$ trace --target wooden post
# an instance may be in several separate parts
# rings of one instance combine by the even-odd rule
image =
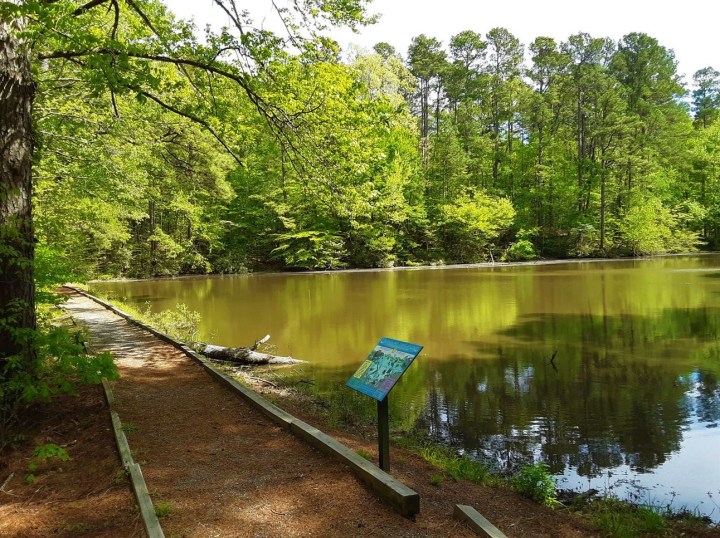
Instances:
[[[378,436],[379,458],[379,465],[382,470],[388,472],[390,471],[389,422],[389,406],[388,404],[389,396],[387,396],[382,400],[378,401],[377,405],[378,413]]]

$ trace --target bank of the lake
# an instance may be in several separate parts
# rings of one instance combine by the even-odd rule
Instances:
[[[314,390],[357,413],[372,412],[366,401],[344,389],[344,381],[380,337],[389,336],[426,345],[423,353],[391,395],[391,410],[396,430],[415,431],[505,471],[533,461],[546,461],[566,489],[594,489],[657,505],[685,508],[718,519],[717,499],[720,480],[715,451],[718,441],[720,412],[718,328],[720,324],[720,255],[701,255],[613,261],[583,261],[515,266],[459,267],[430,270],[271,274],[92,284],[92,288],[158,312],[182,303],[202,314],[200,339],[223,345],[246,345],[269,332],[277,352],[311,360],[310,365],[283,371],[284,383],[313,384]]]

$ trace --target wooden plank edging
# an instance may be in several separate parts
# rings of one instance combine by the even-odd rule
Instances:
[[[455,519],[465,523],[475,532],[480,536],[491,538],[506,538],[506,535],[498,529],[484,517],[472,506],[456,504],[453,515]]]
[[[135,495],[137,499],[145,528],[149,538],[164,538],[164,534],[159,522],[140,467],[137,463],[132,463],[128,468]]]
[[[247,402],[275,423],[288,430],[301,440],[348,466],[353,474],[368,485],[378,496],[405,517],[414,517],[420,510],[420,499],[419,494],[327,434],[284,411],[241,384],[225,373],[219,370],[198,354],[188,349],[185,352],[204,367],[215,379],[228,386]]]
[[[297,437],[348,466],[353,474],[365,483],[384,501],[405,517],[414,517],[420,510],[420,497],[416,492],[330,436],[284,411],[217,368],[206,359],[185,345],[133,318],[128,314],[114,306],[88,293],[70,286],[64,286],[96,302],[132,323],[150,332],[159,338],[175,347],[202,366],[214,379],[227,386],[248,403],[276,424],[292,433]]]
[[[164,534],[154,509],[140,466],[134,462],[130,448],[118,414],[112,409],[114,398],[110,383],[104,378],[102,383],[106,400],[109,406],[114,435],[119,454],[124,468],[128,474],[135,497],[139,507],[143,524],[149,538],[164,538]]]
[[[122,425],[118,415],[115,411],[111,411],[111,418],[117,446],[121,459],[124,468],[127,470],[134,462],[127,438],[122,428]]]

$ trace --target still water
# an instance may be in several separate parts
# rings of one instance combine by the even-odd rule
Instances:
[[[639,261],[582,262],[538,265],[292,274],[266,274],[93,284],[91,288],[158,311],[183,303],[202,314],[201,340],[228,346],[246,346],[269,333],[276,352],[311,361],[288,375],[313,382],[317,388],[343,394],[345,381],[382,336],[423,344],[425,349],[391,393],[391,411],[395,428],[418,430],[504,471],[535,460],[548,463],[564,488],[583,490],[592,488],[642,502],[699,512],[720,520],[720,254],[661,258]]]

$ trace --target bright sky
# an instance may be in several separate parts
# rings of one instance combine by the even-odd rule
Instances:
[[[666,48],[673,49],[679,64],[678,70],[689,83],[694,72],[709,65],[720,71],[720,47],[718,43],[718,21],[720,17],[720,0],[686,0],[686,4],[667,0],[604,0],[600,2],[584,2],[573,0],[374,0],[370,12],[382,14],[380,21],[356,34],[349,31],[336,31],[332,36],[345,48],[352,42],[370,50],[379,40],[388,42],[404,55],[413,37],[423,33],[447,44],[451,36],[465,30],[471,30],[483,34],[494,27],[505,27],[526,45],[540,35],[550,36],[561,42],[577,32],[586,32],[595,37],[609,37],[615,40],[632,31],[643,32],[655,38]],[[208,0],[163,0],[174,13],[183,18],[193,18],[201,29],[208,23],[215,25],[227,25],[226,16]],[[248,9],[257,23],[264,23],[265,28],[278,30],[277,23],[271,15],[272,0],[238,0],[238,6]]]

